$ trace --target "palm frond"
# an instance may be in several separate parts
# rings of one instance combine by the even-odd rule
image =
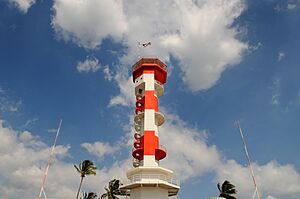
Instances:
[[[232,195],[237,193],[237,192],[234,185],[229,182],[230,181],[225,180],[220,187],[220,183],[217,184],[218,189],[220,193],[219,197],[223,197],[227,199],[237,199],[233,196]]]
[[[109,180],[108,187],[103,188],[106,190],[106,193],[101,196],[101,199],[105,198],[106,196],[109,199],[118,199],[117,195],[122,195],[122,193],[120,189],[119,190],[120,185],[120,181],[116,179],[114,179],[110,181]]]
[[[103,193],[105,194],[102,194],[100,198],[103,199],[107,197],[107,193]]]
[[[220,185],[220,182],[219,184],[218,182],[217,187],[220,193],[222,192]]]
[[[97,198],[97,194],[93,192],[90,192],[86,195],[88,196],[84,199],[93,199]]]
[[[74,165],[75,169],[80,173],[81,173],[80,169],[76,166],[78,165]]]
[[[237,192],[234,188],[232,189],[228,189],[226,192],[226,193],[231,194],[236,194]]]
[[[96,171],[90,170],[88,171],[86,171],[85,174],[88,175],[96,175]]]
[[[84,160],[84,161],[77,166],[78,165],[74,165],[75,168],[80,174],[81,179],[77,194],[76,199],[78,199],[80,189],[81,189],[82,182],[85,176],[88,175],[96,175],[96,167],[92,161],[88,160]],[[87,197],[93,197],[89,199],[94,199],[96,196],[92,194],[84,194],[84,199]],[[94,192],[89,192],[92,193]]]

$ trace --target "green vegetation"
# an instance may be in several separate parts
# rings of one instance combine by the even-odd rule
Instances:
[[[92,161],[88,160],[84,160],[84,161],[77,166],[78,165],[74,165],[75,168],[80,174],[81,179],[80,182],[77,194],[76,199],[78,199],[79,193],[81,189],[82,183],[85,176],[90,175],[96,175],[96,167]]]
[[[228,199],[237,199],[233,196],[232,195],[237,193],[237,192],[234,185],[229,182],[230,181],[225,180],[222,185],[221,187],[219,182],[217,185],[218,189],[220,193],[219,197],[222,197]]]
[[[97,199],[97,194],[93,192],[85,193],[87,192],[83,193],[83,198],[79,198],[82,199],[95,199],[96,198]]]
[[[117,195],[122,195],[121,191],[119,189],[120,185],[120,181],[115,179],[109,182],[109,184],[108,188],[106,187],[105,186],[106,193],[105,193],[101,195],[101,199],[107,198],[108,199],[118,199]]]

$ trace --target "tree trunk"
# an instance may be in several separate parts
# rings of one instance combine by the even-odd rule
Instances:
[[[78,199],[80,190],[81,190],[82,183],[83,181],[83,177],[81,177],[80,185],[79,186],[77,194],[76,199]]]

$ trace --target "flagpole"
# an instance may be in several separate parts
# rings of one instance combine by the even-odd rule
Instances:
[[[44,191],[44,187],[48,173],[49,168],[50,166],[50,162],[51,162],[54,151],[58,137],[61,127],[62,123],[62,119],[61,118],[59,125],[58,129],[57,129],[55,138],[54,143],[52,147],[51,152],[49,157],[48,162],[44,175],[42,183],[40,190],[39,197],[37,198],[41,198],[43,191],[45,196],[46,196],[46,195]]]

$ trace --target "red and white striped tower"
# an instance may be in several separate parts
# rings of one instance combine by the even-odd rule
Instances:
[[[166,157],[166,150],[159,143],[158,129],[165,121],[164,115],[158,110],[158,98],[163,95],[164,89],[163,85],[166,83],[167,77],[167,66],[157,58],[142,58],[132,67],[133,81],[135,85],[136,104],[135,117],[134,116],[135,128],[134,137],[135,139],[132,153],[133,159],[133,166],[135,167],[127,172],[127,176],[130,182],[122,186],[121,189],[125,192],[129,194],[131,199],[166,199],[170,196],[178,195],[179,187],[179,182],[173,179],[173,173],[172,171],[159,166],[159,161]]]

